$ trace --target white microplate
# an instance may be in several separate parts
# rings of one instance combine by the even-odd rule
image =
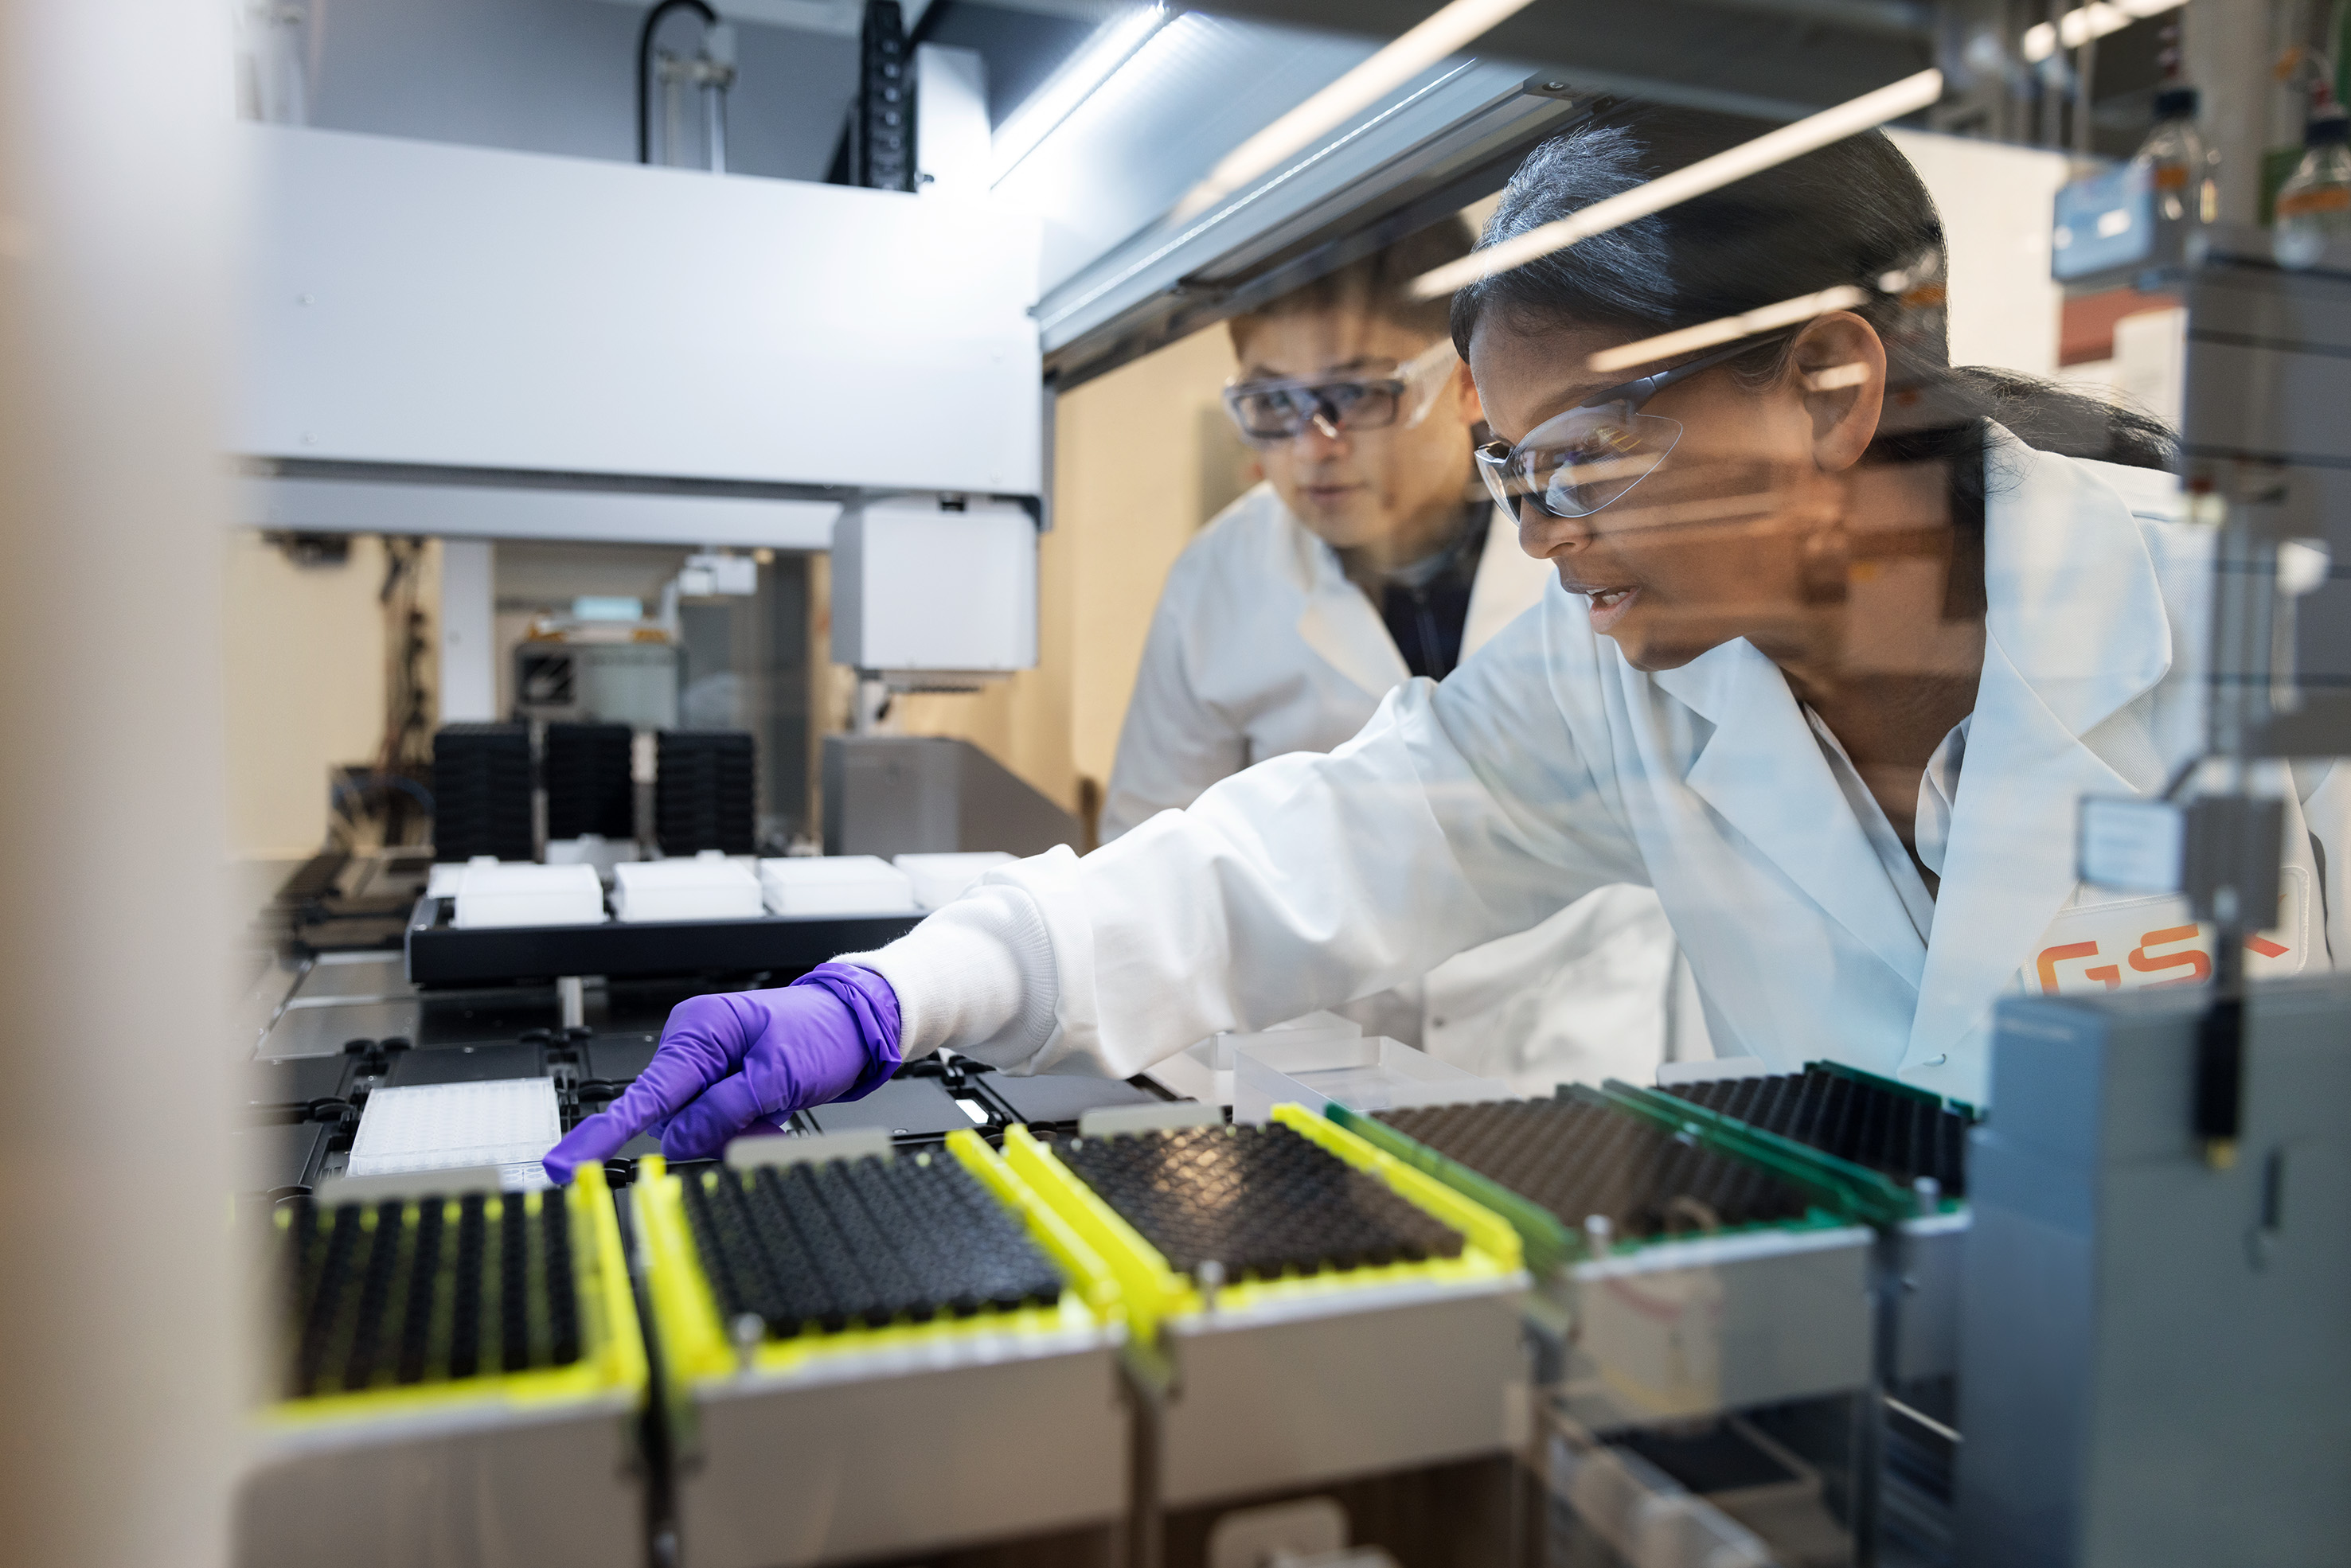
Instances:
[[[903,853],[893,858],[892,865],[910,877],[914,896],[921,909],[935,910],[962,896],[988,871],[1015,862],[1017,857],[1003,852]]]
[[[907,873],[875,856],[841,856],[774,858],[759,861],[759,875],[767,908],[774,914],[822,916],[911,914],[917,910],[914,884]]]
[[[348,1174],[355,1176],[401,1174],[494,1165],[500,1167],[503,1186],[513,1190],[549,1185],[538,1161],[561,1136],[554,1082],[538,1078],[377,1089],[370,1094],[348,1162]]]
[[[753,861],[711,853],[614,865],[615,913],[623,921],[710,920],[756,918],[767,913]]]

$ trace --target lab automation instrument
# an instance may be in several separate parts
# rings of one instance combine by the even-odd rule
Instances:
[[[1012,1108],[1028,1084],[962,1061],[916,1063],[893,1083],[883,1124],[838,1125],[821,1106],[712,1162],[617,1161],[565,1191],[500,1192],[496,1171],[310,1180],[242,1206],[273,1327],[267,1451],[239,1514],[254,1561],[286,1561],[323,1495],[384,1526],[350,1539],[362,1562],[424,1562],[444,1549],[517,1563],[584,1520],[603,1521],[588,1561],[643,1561],[651,1539],[610,1525],[650,1517],[686,1565],[937,1561],[1222,1563],[1216,1542],[1247,1537],[1386,1549],[1399,1563],[1536,1562],[1556,1534],[1590,1560],[1648,1565],[1898,1561],[2128,1563],[2328,1562],[2351,1523],[2335,1476],[2351,1458],[2351,1424],[2335,1406],[2351,1356],[2338,1306],[2351,1273],[2351,1149],[2330,1111],[2351,1088],[2335,1039],[2351,985],[2333,977],[2259,987],[2248,997],[2244,1161],[2218,1178],[2203,1163],[2191,1116],[2199,998],[2174,993],[2003,1003],[1991,1115],[1834,1065],[1513,1099],[1491,1086],[1431,1085],[1389,1051],[1324,1053],[1260,1123],[1115,1083],[1073,1119],[1035,1120]],[[500,1070],[555,1076],[569,1120],[619,1091],[597,1073],[641,1068],[652,1044],[544,1030]],[[370,1097],[475,1053],[387,1040],[323,1061],[366,1121]],[[392,1520],[393,1479],[432,1505]],[[515,1485],[455,1488],[483,1464]]]
[[[319,1502],[381,1527],[338,1533],[359,1562],[529,1561],[590,1530],[567,1562],[947,1563],[993,1551],[1020,1561],[1220,1563],[1377,1544],[1415,1563],[1471,1541],[1479,1562],[1529,1560],[1557,1522],[1586,1561],[1641,1564],[2332,1563],[2349,1538],[2351,1158],[2341,1121],[2351,985],[2335,978],[2001,1004],[1987,1113],[1835,1068],[1513,1099],[1367,1046],[1324,1068],[1239,1048],[1199,1065],[1267,1098],[1262,1124],[1121,1084],[1023,1110],[1036,1088],[961,1062],[915,1064],[872,1108],[817,1107],[723,1162],[671,1168],[643,1149],[559,1195],[455,1173],[345,1177],[376,1092],[480,1077],[545,1076],[569,1122],[641,1071],[652,1036],[550,1019],[484,1040],[540,1000],[424,989],[395,971],[379,994],[277,1012],[272,1038],[316,1015],[482,1016],[468,1043],[384,1031],[259,1066],[246,1139],[276,1164],[275,1200],[243,1206],[277,1356],[239,1525],[248,1556],[309,1545]],[[1134,304],[1081,277],[1031,321],[1034,235],[1015,220],[868,192],[767,184],[254,127],[272,235],[256,303],[266,347],[238,439],[254,463],[254,521],[403,532],[428,486],[443,533],[639,538],[837,549],[882,561],[891,527],[972,526],[1017,585],[1040,500],[1037,331],[1076,371],[1084,333]],[[2288,544],[2336,542],[2342,327],[2351,257],[2286,275],[2220,231],[2188,276],[2190,504],[2211,508],[2230,572],[2216,612],[2213,751],[2226,762],[2343,755],[2340,587]],[[2091,880],[2188,893],[2223,927],[2262,905],[2259,802],[2240,790],[2202,813],[2085,809]],[[585,373],[544,280],[607,263],[621,308],[665,276],[704,273],[716,364]],[[883,684],[956,683],[1019,666],[1019,626],[991,613],[952,644],[919,645],[879,615],[856,622],[849,661]],[[1566,95],[1463,115],[1464,160],[1507,157],[1520,128],[1574,111]],[[871,374],[935,441],[875,444],[827,423],[877,401],[840,392]],[[504,954],[450,981],[627,970]],[[813,224],[859,238],[833,249],[760,242]],[[904,327],[904,344],[828,331],[838,319]],[[580,403],[615,382],[645,389],[646,407]],[[1169,320],[1192,298],[1130,268]],[[971,264],[892,281],[946,246]],[[488,354],[498,373],[460,383],[445,369]],[[1314,193],[1360,216],[1361,189]],[[941,1439],[907,1467],[909,1428]]]
[[[251,123],[236,128],[256,194],[249,366],[231,438],[247,470],[240,522],[265,528],[834,551],[837,657],[890,689],[967,689],[1036,663],[1036,530],[1045,523],[1045,390],[1036,321],[1039,223],[987,204],[920,197],[900,191],[755,179]],[[674,653],[652,643],[570,640],[518,654],[519,691],[538,717],[665,721]],[[578,330],[583,302],[609,322],[661,321],[660,332]],[[444,647],[444,657],[490,659],[484,644]],[[471,684],[496,686],[486,664]],[[878,436],[872,409],[892,411]]]
[[[890,690],[965,688],[1035,663],[1036,529],[1050,526],[1050,413],[1054,394],[1489,194],[1529,147],[1593,110],[1595,96],[1495,61],[1449,67],[1405,103],[1195,219],[1149,225],[1040,293],[1040,220],[969,195],[973,178],[945,171],[985,166],[985,110],[952,49],[906,45],[879,4],[862,44],[861,185],[751,179],[267,124],[235,127],[255,201],[246,364],[230,443],[246,467],[238,522],[269,530],[652,543],[836,552],[836,659],[869,676],[868,718]],[[535,718],[669,723],[654,644],[567,643],[532,651],[517,685]],[[886,140],[903,69],[922,83],[921,184]],[[489,628],[443,647],[444,661],[477,661],[450,690],[493,691]],[[583,308],[613,329],[581,333]],[[1000,848],[965,841],[904,849]]]

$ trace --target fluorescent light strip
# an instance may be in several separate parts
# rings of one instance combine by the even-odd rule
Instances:
[[[1055,131],[1109,81],[1177,14],[1163,2],[1135,7],[1099,26],[1065,65],[1008,117],[993,140],[990,186],[999,184]]]
[[[1713,347],[1807,320],[1831,311],[1854,308],[1866,302],[1869,297],[1863,289],[1848,284],[1594,353],[1587,362],[1594,372],[1611,372],[1677,355]]]
[[[1869,379],[1870,370],[1865,363],[1853,362],[1828,368],[1807,378],[1808,388],[1815,392],[1833,391],[1863,384]]]
[[[1428,83],[1370,120],[1321,147],[1266,182],[1235,196],[1230,202],[1195,220],[1138,258],[1065,304],[1052,305],[1050,313],[1039,316],[1040,329],[1050,335],[1063,322],[1146,272],[1252,204],[1278,194],[1287,183],[1311,175],[1319,163],[1347,152],[1352,145],[1442,90],[1477,65],[1470,60]]]
[[[1530,0],[1452,0],[1395,40],[1250,138],[1219,162],[1176,206],[1174,216],[1186,219],[1264,173],[1437,62],[1467,47],[1498,24],[1524,7]]]
[[[1515,268],[1586,239],[1731,183],[1934,103],[1942,96],[1942,73],[1928,69],[1594,204],[1568,217],[1541,226],[1421,276],[1411,287],[1415,298],[1438,298],[1483,278]]]
[[[2026,61],[2038,64],[2055,53],[2061,40],[2064,47],[2070,49],[2117,31],[2137,21],[2179,8],[2187,0],[2095,0],[2091,3],[2064,15],[2053,26],[2046,21],[2027,29],[2022,37],[2022,51]]]

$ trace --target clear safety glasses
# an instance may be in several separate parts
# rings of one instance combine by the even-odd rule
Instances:
[[[1655,470],[1677,444],[1685,427],[1678,421],[1640,412],[1647,401],[1665,388],[1759,347],[1750,340],[1657,373],[1617,385],[1535,427],[1515,447],[1495,439],[1474,449],[1478,467],[1497,504],[1515,516],[1522,498],[1532,498],[1542,510],[1563,517],[1586,517],[1616,501]]]
[[[1392,426],[1402,413],[1406,428],[1416,427],[1426,417],[1458,357],[1450,341],[1442,341],[1401,365],[1391,378],[1305,378],[1232,383],[1222,393],[1227,410],[1247,439],[1266,444],[1294,439],[1311,427],[1332,438],[1343,429],[1364,431]]]

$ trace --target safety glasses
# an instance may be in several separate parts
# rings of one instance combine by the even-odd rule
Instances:
[[[1658,373],[1619,384],[1537,426],[1514,446],[1495,439],[1474,449],[1478,468],[1497,504],[1516,516],[1521,500],[1530,497],[1543,510],[1560,517],[1585,517],[1615,502],[1655,470],[1677,444],[1685,427],[1676,420],[1640,412],[1648,400],[1667,387],[1761,346],[1750,339]]]
[[[1368,431],[1395,425],[1402,413],[1406,428],[1416,427],[1426,417],[1458,356],[1450,341],[1442,341],[1400,365],[1391,378],[1306,378],[1236,382],[1224,389],[1223,397],[1227,410],[1247,440],[1266,444],[1294,439],[1311,427],[1332,438],[1342,430]]]

